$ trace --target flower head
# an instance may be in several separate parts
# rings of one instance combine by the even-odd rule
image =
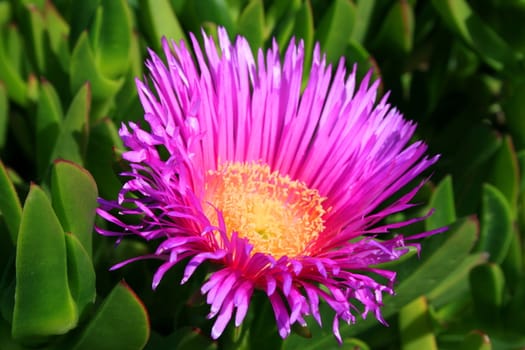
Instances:
[[[310,315],[321,324],[319,304],[322,299],[334,310],[333,332],[340,342],[339,320],[352,324],[360,313],[364,318],[370,311],[381,322],[382,293],[392,293],[395,273],[373,267],[380,263],[396,260],[416,244],[398,234],[382,240],[381,235],[409,224],[415,220],[391,224],[380,224],[385,217],[413,206],[410,202],[419,186],[387,205],[385,201],[435,162],[438,157],[426,158],[426,146],[423,142],[408,143],[416,127],[387,102],[388,94],[376,103],[378,82],[370,83],[370,73],[358,84],[355,69],[347,76],[342,59],[334,73],[316,45],[308,82],[302,92],[304,51],[302,43],[291,42],[281,63],[276,42],[267,52],[260,51],[255,59],[245,38],[239,36],[232,45],[225,30],[219,29],[219,49],[211,37],[204,36],[204,48],[191,36],[195,59],[183,43],[163,41],[166,64],[151,50],[147,64],[150,74],[149,82],[137,81],[138,93],[144,109],[145,127],[131,122],[120,129],[120,135],[129,150],[122,155],[132,169],[123,175],[129,177],[116,201],[100,200],[99,216],[124,228],[123,233],[98,229],[101,234],[121,236],[132,235],[161,242],[153,254],[133,259],[157,258],[163,261],[153,278],[153,288],[158,285],[166,271],[176,264],[186,261],[182,283],[186,282],[202,262],[208,261],[217,267],[200,288],[210,306],[209,318],[216,318],[211,335],[217,339],[233,317],[236,327],[244,321],[254,289],[264,291],[272,305],[280,335],[286,338],[293,323],[306,324],[304,317]],[[141,224],[129,225],[116,216],[122,216],[139,215]],[[376,274],[383,283],[369,276]]]

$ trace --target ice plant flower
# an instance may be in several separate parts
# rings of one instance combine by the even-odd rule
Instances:
[[[128,177],[116,201],[100,200],[99,216],[123,228],[117,232],[97,228],[102,235],[126,236],[133,235],[159,242],[158,248],[149,255],[137,257],[122,264],[145,258],[157,258],[163,261],[153,277],[153,289],[159,284],[165,272],[178,263],[186,263],[182,283],[186,282],[204,261],[216,267],[200,288],[210,306],[209,318],[215,318],[211,337],[218,338],[233,317],[236,327],[243,322],[255,289],[266,294],[273,309],[279,334],[284,338],[289,335],[293,324],[306,325],[305,316],[310,315],[321,325],[319,304],[322,299],[334,310],[333,333],[340,342],[339,322],[354,323],[357,315],[373,313],[380,322],[383,293],[393,294],[394,273],[373,266],[395,260],[407,252],[410,245],[419,247],[413,240],[432,233],[426,232],[407,238],[393,231],[420,219],[388,224],[382,219],[413,206],[411,202],[420,184],[386,206],[385,201],[439,159],[425,155],[427,148],[423,142],[409,143],[416,125],[404,119],[400,112],[387,103],[388,95],[376,101],[379,82],[370,83],[371,73],[357,83],[355,67],[348,75],[342,59],[334,72],[316,45],[308,82],[302,91],[304,53],[303,42],[289,44],[281,62],[276,42],[267,51],[259,50],[255,59],[246,39],[239,36],[232,44],[223,28],[218,31],[219,47],[205,33],[203,48],[191,34],[194,57],[183,43],[162,41],[166,64],[152,50],[146,63],[151,79],[137,82],[138,92],[144,111],[145,126],[130,122],[118,131],[128,149],[123,155],[131,169],[123,175]],[[125,216],[140,217],[139,224],[126,224]]]

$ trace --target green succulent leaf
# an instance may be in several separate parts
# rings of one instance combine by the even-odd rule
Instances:
[[[103,75],[98,66],[86,32],[82,32],[76,44],[72,54],[70,68],[70,81],[71,91],[78,94],[79,91],[85,87],[86,83],[89,83],[92,92],[93,100],[95,100],[103,106],[109,104],[123,83],[124,79],[111,79]],[[94,115],[91,119],[98,119],[100,115]]]
[[[477,248],[480,251],[484,251],[489,253],[489,260],[493,262],[501,263],[505,257],[512,241],[512,218],[510,206],[507,200],[501,192],[495,187],[486,183],[483,187],[480,237]]]
[[[123,149],[122,141],[118,135],[118,131],[114,123],[108,119],[103,119],[91,129],[91,136],[89,140],[86,163],[86,167],[95,179],[101,196],[105,198],[116,198],[120,189],[122,184],[117,176],[118,171],[115,171],[114,167],[117,161],[117,152]]]
[[[69,234],[65,235],[66,240],[68,267],[68,280],[72,296],[75,301],[80,315],[83,315],[88,307],[95,302],[96,292],[95,286],[96,278],[94,267],[90,257],[88,253],[75,235]]]
[[[255,0],[249,2],[247,6],[243,10],[238,20],[237,25],[238,33],[246,37],[251,47],[253,52],[256,52],[258,48],[263,47],[264,39],[264,8],[261,0]]]
[[[95,315],[83,331],[71,346],[71,350],[89,350],[93,349],[106,350],[127,350],[142,349],[145,345],[149,337],[149,330],[148,317],[145,309],[141,302],[129,287],[124,283],[119,283],[113,289],[109,295],[107,296]]]
[[[16,65],[19,60],[12,60],[9,56],[13,51],[6,47],[6,44],[14,40],[19,43],[22,40],[16,28],[10,28],[8,31],[12,40],[5,40],[0,41],[0,79],[5,85],[7,90],[8,96],[20,105],[26,105],[28,101],[28,91],[27,86]]]
[[[96,41],[93,46],[96,64],[102,74],[109,78],[118,78],[126,73],[130,64],[131,32],[132,21],[130,13],[125,0],[101,0],[101,22],[96,34]]]
[[[494,156],[492,162],[492,168],[489,174],[487,181],[499,189],[505,197],[510,205],[512,216],[515,217],[516,213],[516,206],[519,190],[519,169],[517,157],[511,137],[505,137],[498,151]]]
[[[78,318],[78,312],[69,288],[67,274],[67,257],[64,233],[57,217],[45,192],[38,186],[32,185],[24,205],[17,244],[16,259],[16,279],[15,300],[12,327],[13,337],[25,343],[36,343],[47,340],[49,336],[64,334],[76,326]]]
[[[411,5],[406,1],[395,1],[382,23],[381,27],[378,32],[373,42],[373,47],[382,55],[386,57],[391,57],[400,58],[412,51],[415,24],[414,11]]]
[[[74,98],[68,110],[60,130],[56,143],[51,161],[59,158],[71,161],[83,166],[88,137],[88,122],[90,113],[91,101],[91,93],[90,84],[86,83],[78,92]]]
[[[473,302],[476,314],[481,321],[486,325],[497,327],[501,324],[502,309],[505,286],[505,280],[504,275],[499,265],[492,263],[487,263],[476,267],[472,270],[469,277]]]
[[[9,117],[9,108],[7,91],[5,86],[0,80],[0,151],[4,148],[6,142],[7,132]]]
[[[507,43],[489,26],[476,14],[465,0],[433,0],[432,4],[448,27],[463,39],[466,43],[477,51],[485,62],[495,69],[499,70],[506,69],[517,70],[517,57]]]
[[[16,244],[22,213],[22,207],[14,186],[3,163],[0,160],[0,212],[2,215],[10,235],[13,245]]]
[[[456,220],[456,213],[454,201],[454,195],[451,176],[446,176],[439,184],[434,191],[430,200],[428,207],[436,210],[425,222],[426,230],[431,230],[446,226],[452,223]]]
[[[490,339],[488,335],[479,331],[473,331],[466,336],[462,342],[459,348],[463,350],[492,350],[492,345]]]
[[[429,313],[428,303],[425,297],[420,297],[402,308],[399,314],[399,324],[401,343],[401,349],[406,350],[413,350],[426,349],[430,350],[434,349],[438,349]]]
[[[93,228],[95,217],[95,211],[98,206],[97,200],[98,194],[97,186],[91,174],[86,170],[73,163],[65,161],[56,161],[54,166],[51,178],[52,202],[58,217],[60,220],[64,231],[72,233],[82,245],[89,258],[92,254],[92,244]]]
[[[185,31],[182,29],[178,19],[171,6],[169,0],[140,0],[139,2],[141,10],[140,13],[144,25],[153,47],[160,52],[162,38],[165,37],[178,43],[181,40],[186,40]],[[209,4],[205,4],[203,10],[211,5]],[[191,1],[187,3],[192,3],[196,1]]]
[[[341,56],[345,53],[345,48],[350,38],[355,19],[355,6],[352,2],[345,0],[335,0],[333,3],[323,16],[316,31],[316,41],[320,41],[322,51],[326,53],[328,62],[336,63]]]
[[[403,307],[421,296],[431,293],[451,272],[455,270],[468,255],[477,238],[478,228],[477,222],[472,218],[465,218],[456,221],[447,232],[431,237],[425,241],[421,254],[421,260],[416,255],[398,267],[404,271],[398,271],[399,275],[398,283],[395,289],[396,295],[392,296],[388,295],[383,298],[384,305],[382,312],[383,317],[387,318],[393,315]],[[326,330],[319,331],[312,327],[312,331],[318,333],[311,339],[306,340],[300,337],[292,335],[284,341],[284,349],[293,349],[300,348],[304,350],[310,350],[322,348],[326,348],[334,342],[332,334]],[[369,317],[348,327],[341,327],[341,334],[344,339],[361,333],[378,323],[377,319]],[[326,315],[324,318],[328,319],[333,316]],[[314,320],[308,324],[315,324]]]
[[[36,135],[35,139],[36,145],[36,151],[37,173],[42,177],[49,167],[52,155],[55,148],[57,139],[60,133],[63,117],[63,113],[61,103],[57,93],[52,84],[44,80],[41,84],[36,115]]]

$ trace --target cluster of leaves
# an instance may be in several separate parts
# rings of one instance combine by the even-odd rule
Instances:
[[[125,240],[116,251],[113,242],[93,234],[97,196],[115,198],[121,185],[117,175],[122,169],[118,156],[123,147],[116,132],[119,122],[143,118],[134,87],[134,77],[141,77],[146,46],[159,51],[161,37],[186,40],[188,31],[198,32],[203,28],[214,36],[218,25],[225,26],[229,33],[246,35],[253,49],[269,46],[273,37],[283,49],[293,35],[303,39],[308,53],[318,41],[332,63],[345,56],[349,68],[357,61],[360,76],[372,68],[405,116],[419,123],[418,136],[428,141],[432,153],[443,154],[440,162],[434,169],[433,182],[422,190],[418,199],[427,205],[406,215],[421,215],[433,207],[436,212],[414,231],[450,225],[449,232],[425,240],[420,258],[413,254],[391,268],[398,271],[397,295],[385,299],[384,315],[391,327],[379,326],[373,317],[341,329],[346,349],[513,349],[525,345],[525,278],[523,258],[525,169],[524,67],[525,29],[515,25],[525,19],[524,1],[410,0],[266,0],[86,0],[0,0],[0,323],[0,349],[44,348],[49,349],[221,349],[225,348],[338,349],[329,329],[299,328],[284,342],[277,335],[271,310],[263,298],[255,297],[245,326],[229,329],[219,341],[210,340],[207,308],[197,291],[206,271],[201,271],[186,286],[178,286],[182,271],[173,268],[155,293],[150,286],[155,261],[132,265],[118,272],[107,271],[111,264],[153,249],[143,242]]]

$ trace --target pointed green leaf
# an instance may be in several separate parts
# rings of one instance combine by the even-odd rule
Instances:
[[[355,19],[355,5],[351,2],[347,0],[335,0],[333,3],[323,16],[316,31],[316,41],[320,42],[322,51],[326,53],[328,62],[336,63],[338,60],[344,53],[347,42],[349,41]]]
[[[387,295],[383,299],[383,305],[382,314],[384,318],[388,318],[412,301],[423,295],[429,294],[434,289],[448,276],[453,272],[468,255],[477,237],[477,223],[473,218],[459,219],[452,225],[448,231],[426,239],[422,244],[421,259],[415,256],[405,263],[398,266],[407,269],[404,274],[399,273],[398,283],[395,288],[396,296]],[[285,340],[283,349],[295,349],[300,348],[304,350],[324,349],[334,342],[332,333],[328,329],[319,335],[307,340],[294,335]],[[369,317],[350,326],[342,326],[340,331],[343,338],[347,338],[356,335],[379,323],[374,317]],[[323,319],[329,319],[334,316],[331,310]],[[309,324],[315,326],[315,322],[311,318]],[[312,327],[313,332],[316,327]]]
[[[498,151],[494,156],[492,163],[492,168],[489,174],[487,181],[499,189],[506,198],[510,206],[511,211],[514,217],[515,215],[515,206],[516,206],[519,189],[519,170],[517,157],[512,142],[512,138],[506,136]]]
[[[68,267],[68,280],[72,296],[75,301],[80,315],[82,315],[89,305],[94,303],[96,296],[95,282],[96,278],[94,267],[90,257],[88,253],[74,234],[66,234],[66,240]]]
[[[358,1],[356,4],[356,8],[355,21],[353,29],[351,36],[352,40],[353,40],[359,43],[363,43],[367,35],[376,3],[376,0],[370,0],[366,1]]]
[[[123,283],[119,283],[106,298],[95,315],[71,348],[71,350],[90,350],[94,349],[103,350],[125,350],[142,349],[145,345],[149,336],[149,331],[148,316],[144,307],[139,299],[127,285]]]
[[[452,223],[456,220],[456,216],[454,200],[454,196],[451,176],[446,176],[439,184],[434,191],[430,200],[428,207],[436,211],[425,221],[425,226],[427,230],[431,230],[446,226]]]
[[[396,1],[392,6],[382,23],[380,28],[373,42],[373,46],[379,52],[397,57],[402,57],[412,50],[415,24],[414,11],[408,2],[404,1]]]
[[[238,20],[237,27],[238,33],[246,37],[250,45],[253,52],[256,52],[258,48],[263,47],[264,39],[264,10],[262,0],[255,0],[249,2],[247,6],[243,10]]]
[[[78,40],[72,53],[70,71],[70,80],[71,90],[75,93],[85,86],[87,82],[89,82],[94,100],[101,101],[108,101],[116,94],[123,82],[123,79],[115,80],[110,79],[103,76],[96,64],[95,58],[87,36],[87,32],[83,32]]]
[[[295,22],[293,30],[295,37],[304,41],[304,48],[305,60],[304,65],[305,69],[304,73],[304,77],[307,78],[308,73],[308,67],[310,67],[312,58],[312,54],[314,43],[314,36],[315,32],[314,27],[314,22],[312,10],[311,6],[310,1],[304,1],[299,9],[296,14],[295,18]]]
[[[0,160],[0,212],[2,215],[8,229],[13,244],[16,244],[22,213],[22,207],[19,199],[12,182],[9,177],[9,176],[4,165]]]
[[[117,78],[125,74],[129,67],[130,61],[129,57],[130,53],[132,23],[130,11],[126,1],[122,0],[101,0],[102,14],[101,23],[97,37],[97,42],[93,45],[97,65],[100,69],[101,73],[110,78]]]
[[[286,48],[292,36],[296,20],[297,20],[296,15],[300,9],[301,5],[301,1],[297,0],[290,1],[276,2],[286,4],[286,7],[282,7],[279,5],[270,7],[268,10],[268,16],[280,14],[281,18],[276,22],[272,32],[271,33],[271,37],[276,39],[278,46],[282,49]],[[273,20],[267,20],[267,22],[273,22]],[[279,12],[284,11],[284,14]],[[267,28],[270,26],[267,23]]]
[[[458,266],[429,293],[427,295],[429,301],[431,301],[433,306],[440,306],[450,302],[453,302],[455,298],[459,298],[459,296],[468,291],[469,287],[468,282],[468,276],[470,272],[474,267],[487,262],[488,258],[488,254],[484,252],[471,254],[461,261]]]
[[[492,348],[490,339],[488,335],[479,331],[473,331],[467,335],[460,345],[459,349],[466,350],[491,350]]]
[[[39,72],[45,72],[46,68],[46,60],[44,46],[44,34],[45,22],[43,12],[42,14],[43,7],[39,8],[31,4],[27,6],[27,11],[29,19],[29,25],[30,29],[29,34],[30,45],[28,47],[30,51],[34,56]]]
[[[501,263],[505,257],[512,239],[512,221],[510,207],[504,195],[495,187],[486,183],[483,187],[482,200],[481,225],[480,238],[477,247],[477,251],[484,251],[489,253],[489,260],[497,263]]]
[[[78,92],[74,98],[68,110],[59,134],[52,157],[52,161],[59,158],[71,161],[81,165],[83,164],[88,137],[88,121],[91,104],[91,92],[89,84],[85,84]]]
[[[503,300],[505,287],[505,279],[502,271],[498,265],[493,263],[488,263],[475,267],[471,272],[469,278],[470,282],[472,299],[474,304],[475,311],[478,318],[487,325],[494,326],[498,326],[501,321]]]
[[[123,149],[122,141],[119,136],[117,128],[111,120],[104,119],[91,129],[91,135],[88,146],[88,152],[86,162],[86,167],[96,180],[100,193],[103,198],[116,198],[122,185],[115,171],[112,171],[117,160],[116,152]]]
[[[37,171],[40,176],[43,176],[45,172],[49,167],[53,151],[56,145],[57,138],[60,133],[60,128],[63,118],[63,113],[60,100],[53,86],[48,82],[44,80],[41,84],[41,88],[39,96],[36,117],[36,153]]]
[[[512,239],[510,243],[508,251],[505,258],[501,264],[502,269],[504,273],[507,283],[508,288],[511,293],[514,292],[517,287],[520,277],[523,273],[523,254],[521,242],[520,233],[518,229],[514,227],[512,234]]]
[[[399,271],[398,283],[395,289],[396,295],[384,297],[384,307],[382,313],[385,318],[392,315],[405,305],[420,296],[431,293],[443,280],[453,272],[468,255],[478,235],[478,224],[472,217],[458,220],[445,232],[427,239],[422,243],[421,254],[421,259],[415,257],[410,261],[398,266],[405,271]],[[344,329],[345,334],[354,335],[378,322],[372,318],[370,318]]]
[[[0,81],[3,81],[7,89],[8,96],[14,100],[17,103],[21,105],[26,105],[28,98],[27,93],[27,86],[23,79],[20,75],[14,63],[18,61],[11,61],[8,55],[11,51],[5,46],[6,42],[0,42]],[[14,33],[17,40],[21,40],[20,35],[15,27],[8,28],[8,33]]]
[[[56,161],[54,166],[51,178],[52,202],[58,217],[65,231],[70,232],[79,240],[89,257],[91,257],[93,228],[95,217],[95,211],[98,206],[97,200],[98,192],[96,184],[90,173],[86,170],[73,163],[62,161]]]
[[[428,309],[428,303],[425,297],[420,297],[402,308],[399,314],[399,325],[401,341],[401,349],[406,350],[412,350],[429,349],[427,350],[437,349],[436,339],[435,339]]]
[[[11,4],[8,2],[0,2],[0,27],[2,27],[6,25],[11,19],[12,13],[11,8]]]
[[[68,286],[66,246],[63,230],[44,191],[36,185],[32,185],[23,209],[17,245],[16,260],[16,284],[12,331],[13,337],[27,343],[38,342],[44,340],[49,336],[63,334],[76,326],[78,318],[77,310]]]
[[[177,18],[168,0],[140,0],[139,2],[141,10],[140,13],[146,31],[149,35],[152,46],[157,50],[161,50],[161,40],[163,36],[170,40],[172,39],[177,43],[181,40],[187,40]],[[212,5],[208,3],[200,10],[203,11]],[[193,3],[196,1],[191,1],[188,3]]]
[[[506,42],[473,11],[467,1],[463,0],[433,0],[432,4],[445,23],[450,29],[461,37],[468,45],[476,50],[481,56],[483,60],[495,69],[500,70],[506,67],[512,69],[517,69],[517,60],[513,50]]]
[[[0,150],[4,148],[6,140],[7,134],[7,130],[9,118],[9,108],[7,92],[5,85],[0,80]]]

